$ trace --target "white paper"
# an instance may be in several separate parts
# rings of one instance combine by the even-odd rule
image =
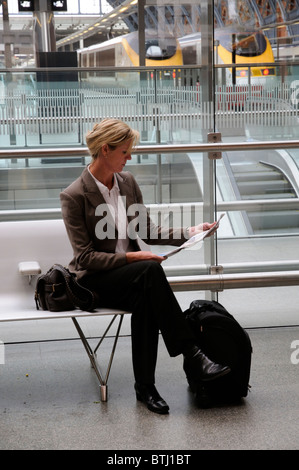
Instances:
[[[220,221],[225,214],[223,213],[222,213],[216,223],[213,227],[206,231],[201,232],[193,236],[185,242],[180,246],[164,254],[159,255],[165,258],[172,256],[177,253],[184,249],[189,248],[195,245],[201,241],[202,241],[214,231],[219,227]]]

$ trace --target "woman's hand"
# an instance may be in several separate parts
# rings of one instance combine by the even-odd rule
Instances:
[[[217,222],[209,223],[205,222],[196,226],[190,227],[188,229],[188,233],[190,238],[195,235],[204,231],[206,231],[215,226],[215,229],[211,231],[211,233],[207,236],[209,236],[213,235],[218,228]]]
[[[156,261],[160,263],[166,259],[162,256],[160,256],[155,254],[150,251],[138,251],[134,252],[127,252],[126,254],[127,262],[130,263],[143,260],[152,260]]]

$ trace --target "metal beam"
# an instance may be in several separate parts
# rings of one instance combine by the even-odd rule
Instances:
[[[259,272],[231,274],[224,275],[188,276],[168,277],[168,280],[174,292],[179,292],[205,290],[216,292],[222,291],[228,289],[236,289],[259,288],[271,287],[292,286],[299,285],[299,271],[292,271],[274,272],[276,271],[263,273]]]
[[[272,141],[241,142],[227,143],[222,142],[216,143],[188,144],[173,144],[161,145],[139,146],[134,149],[133,154],[139,154],[175,153],[179,152],[183,153],[204,152],[221,152],[234,151],[261,150],[286,149],[299,148],[299,140],[279,141]],[[45,148],[46,147],[34,148],[18,148],[0,149],[0,159],[13,158],[37,158],[61,156],[87,156],[89,155],[87,147],[79,146],[77,147]]]

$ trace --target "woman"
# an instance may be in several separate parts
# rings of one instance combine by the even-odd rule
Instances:
[[[151,411],[162,414],[168,413],[169,407],[155,387],[155,370],[157,357],[159,329],[171,357],[183,354],[197,377],[202,380],[211,380],[229,372],[229,368],[214,363],[207,358],[195,344],[195,340],[185,321],[182,311],[172,291],[161,266],[164,257],[140,249],[137,235],[147,243],[181,245],[186,239],[186,229],[164,229],[153,224],[144,206],[141,191],[131,173],[122,171],[126,163],[131,157],[131,150],[138,140],[139,134],[122,121],[115,119],[105,119],[94,127],[85,138],[92,158],[91,164],[84,169],[80,177],[61,193],[62,213],[68,235],[73,248],[74,256],[69,267],[71,271],[75,272],[80,283],[98,294],[98,307],[117,308],[131,311],[132,354],[136,396],[138,400],[144,402]],[[206,223],[189,229],[190,236],[214,225]]]

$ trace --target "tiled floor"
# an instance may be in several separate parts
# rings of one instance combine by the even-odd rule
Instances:
[[[253,355],[251,375],[251,391],[241,405],[229,406],[207,409],[198,409],[186,383],[181,357],[173,359],[169,358],[161,339],[157,372],[157,388],[170,406],[170,415],[159,416],[148,411],[144,405],[137,401],[134,394],[131,361],[130,338],[124,337],[120,339],[109,381],[109,399],[107,403],[100,403],[98,384],[81,343],[75,340],[5,345],[5,364],[0,366],[0,398],[1,406],[0,449],[51,449],[168,450],[219,449],[299,449],[299,364],[291,364],[291,354],[296,352],[291,347],[292,342],[299,339],[299,327],[288,328],[256,329],[248,330],[253,344]]]

